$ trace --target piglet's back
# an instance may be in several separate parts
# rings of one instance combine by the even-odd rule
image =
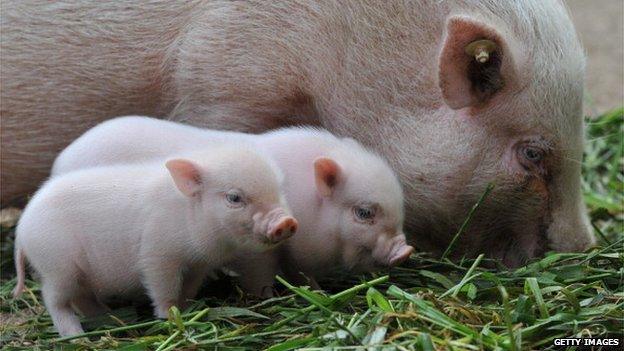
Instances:
[[[234,140],[241,140],[245,138],[245,134],[233,132],[205,130],[179,123],[140,116],[125,116],[106,121],[94,127],[82,135],[61,152],[55,161],[52,170],[53,176],[67,173],[71,171],[92,167],[121,164],[128,164],[141,161],[156,160],[195,149],[210,148],[221,145],[226,145]]]
[[[402,198],[401,187],[395,174],[385,159],[363,146],[358,142],[350,138],[341,138],[325,130],[311,127],[292,127],[275,130],[258,136],[257,144],[269,153],[280,167],[288,173],[287,183],[293,185],[292,181],[297,180],[298,186],[307,185],[311,186],[314,184],[312,166],[315,159],[319,157],[331,157],[349,165],[353,172],[358,172],[357,176],[361,178],[363,174],[372,179],[377,178],[384,179],[388,186]],[[377,186],[380,182],[374,182]],[[299,188],[298,193],[303,189]]]
[[[326,155],[343,145],[343,140],[325,130],[309,127],[290,127],[276,130],[262,134],[257,137],[257,144],[264,150],[269,153],[281,169],[285,170],[288,174],[287,184],[295,185],[294,183],[306,184],[313,185],[313,172],[311,172],[314,159],[322,155]],[[304,191],[300,187],[297,192]]]
[[[149,215],[153,203],[167,203],[163,201],[154,202],[155,198],[172,197],[176,195],[167,178],[166,169],[160,164],[102,167],[77,171],[49,180],[35,195],[26,208],[16,230],[18,245],[24,249],[31,263],[37,271],[45,271],[58,264],[56,260],[67,261],[71,259],[84,274],[102,278],[102,288],[106,285],[106,277],[116,277],[120,279],[128,275],[127,268],[136,266],[134,260],[137,256],[137,247],[143,231],[149,229],[151,219]]]

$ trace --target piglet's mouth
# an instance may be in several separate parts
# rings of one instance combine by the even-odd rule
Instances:
[[[251,232],[238,238],[239,245],[248,250],[256,251],[261,252],[270,250],[280,245],[282,242],[274,242],[269,239],[265,235],[252,233]]]
[[[283,241],[276,241],[272,240],[266,236],[258,234],[253,234],[254,238],[251,240],[253,240],[259,245],[269,248],[276,247],[280,245]]]
[[[375,258],[372,249],[365,247],[359,247],[358,250],[355,261],[346,263],[346,267],[349,271],[356,272],[380,271],[389,269],[399,265],[407,260],[413,252],[414,247],[407,245],[395,249],[389,254],[383,257]]]
[[[359,246],[361,247],[357,247],[355,257],[353,260],[343,260],[343,267],[349,271],[353,273],[358,273],[365,272],[373,270],[377,270],[381,265],[378,268],[378,262],[374,259],[372,254],[372,250],[363,246]]]

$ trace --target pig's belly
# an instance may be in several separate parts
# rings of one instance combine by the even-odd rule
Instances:
[[[85,260],[87,263],[85,269],[87,276],[88,285],[98,297],[105,298],[111,296],[132,296],[136,295],[142,291],[141,276],[138,259],[139,255],[138,246],[131,242],[127,242],[110,240],[108,243],[99,243],[87,252],[87,256]]]
[[[99,272],[92,274],[88,284],[97,297],[104,299],[113,296],[128,297],[133,297],[141,294],[144,290],[141,283],[141,274],[136,266],[127,267],[123,265],[108,267],[100,267]]]

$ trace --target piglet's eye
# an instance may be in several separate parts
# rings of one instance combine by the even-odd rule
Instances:
[[[373,208],[369,207],[359,206],[355,206],[353,210],[355,216],[357,220],[366,222],[371,220],[374,219],[375,215],[375,211]]]
[[[226,196],[228,201],[231,203],[240,203],[242,200],[240,196],[241,195],[235,194],[227,194]]]
[[[234,190],[229,191],[225,193],[225,198],[228,204],[232,207],[240,207],[244,205],[244,201],[242,196],[238,191]]]

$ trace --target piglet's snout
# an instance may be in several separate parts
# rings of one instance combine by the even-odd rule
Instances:
[[[410,256],[414,250],[414,248],[406,243],[405,236],[401,234],[394,237],[388,240],[382,245],[383,247],[377,258],[377,262],[383,263],[389,266],[395,266],[400,264],[407,260]]]
[[[274,225],[270,226],[267,236],[271,242],[278,242],[286,239],[292,236],[296,231],[298,227],[298,223],[296,219],[290,216],[286,216],[278,220]]]
[[[254,216],[255,226],[255,232],[260,235],[264,236],[272,243],[277,243],[290,237],[295,233],[298,228],[298,223],[296,219],[290,215],[288,211],[280,207],[277,207],[263,215]]]
[[[395,266],[400,264],[407,260],[415,249],[412,246],[404,244],[404,245],[400,246],[396,251],[391,257],[389,261],[389,266]]]

